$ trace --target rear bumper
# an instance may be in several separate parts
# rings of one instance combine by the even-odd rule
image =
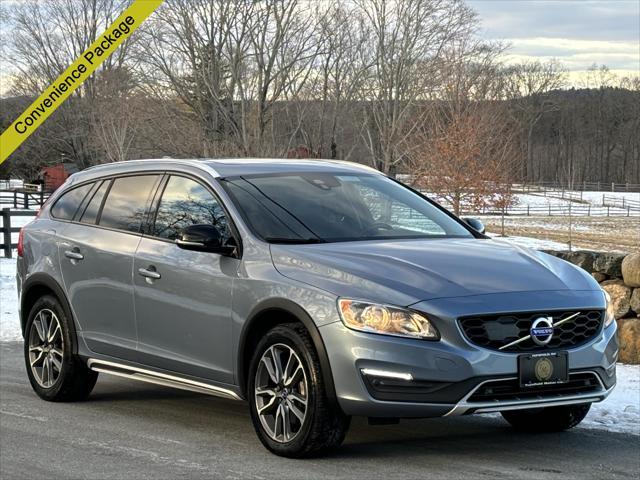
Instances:
[[[588,375],[594,383],[587,388],[578,388],[574,391],[548,391],[532,396],[530,391],[521,397],[516,390],[511,398],[477,399],[478,390],[489,385],[505,385],[518,377],[518,354],[492,351],[472,346],[458,335],[443,335],[443,340],[436,342],[424,341],[357,332],[346,328],[340,321],[319,327],[330,361],[338,402],[347,415],[376,417],[420,418],[459,415],[506,410],[602,401],[609,395],[615,385],[615,366],[618,350],[615,322],[603,330],[593,341],[569,351],[569,371],[572,379],[579,375]]]

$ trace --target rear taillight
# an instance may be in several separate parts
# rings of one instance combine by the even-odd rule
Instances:
[[[22,227],[19,232],[19,234],[17,246],[17,253],[19,257],[23,257],[24,251],[24,246],[23,242],[24,238],[24,230]]]

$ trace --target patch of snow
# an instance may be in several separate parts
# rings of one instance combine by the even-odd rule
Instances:
[[[565,243],[529,237],[511,236],[502,237],[494,233],[486,233],[495,241],[508,243],[523,247],[539,250],[556,250],[560,251],[569,250],[569,245]],[[574,244],[574,250],[576,247]]]
[[[0,258],[0,341],[11,341],[22,340],[21,330],[19,321],[17,292],[16,283],[16,259]]]
[[[640,435],[640,365],[632,365],[618,364],[616,369],[617,379],[617,384],[610,396],[602,402],[592,404],[591,410],[585,419],[579,426],[583,428],[602,429],[615,432],[631,433],[635,435]]]

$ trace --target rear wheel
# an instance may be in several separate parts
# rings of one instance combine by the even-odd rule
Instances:
[[[328,400],[317,353],[306,329],[301,324],[284,324],[276,327],[269,331],[258,345],[250,365],[248,391],[252,420],[259,438],[266,448],[278,455],[289,457],[301,457],[321,454],[340,445],[346,434],[350,419]]]
[[[507,411],[501,412],[502,416],[517,430],[529,432],[556,432],[571,429],[580,423],[586,416],[590,409],[591,403],[551,407],[532,409]]]
[[[72,353],[74,339],[68,318],[58,300],[50,295],[45,295],[36,301],[31,310],[27,322],[24,349],[26,367],[29,379],[33,389],[42,399],[50,401],[77,401],[86,399],[92,390],[96,382],[98,374],[90,370],[82,360]]]

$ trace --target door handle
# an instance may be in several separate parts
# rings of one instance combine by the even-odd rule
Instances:
[[[144,268],[139,268],[138,271],[139,274],[147,279],[147,281],[152,280],[156,280],[161,278],[161,274],[155,270],[155,267],[151,266],[146,269]]]
[[[84,258],[83,254],[82,254],[76,249],[72,250],[68,250],[64,252],[64,255],[68,258],[72,260],[77,260],[75,261],[83,260]]]

